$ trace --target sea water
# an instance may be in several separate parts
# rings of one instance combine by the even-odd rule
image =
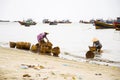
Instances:
[[[42,32],[49,32],[49,35],[47,36],[49,40],[49,41],[53,43],[53,47],[58,46],[60,47],[60,50],[61,52],[59,56],[61,58],[78,61],[86,61],[91,63],[95,63],[115,66],[119,66],[120,68],[120,57],[119,59],[120,53],[120,31],[115,31],[115,29],[95,29],[95,25],[94,27],[93,24],[84,24],[80,23],[62,24],[54,25],[44,24],[39,22],[35,25],[34,25],[27,27],[21,25],[17,22],[0,22],[0,46],[7,47],[9,47],[9,41],[13,41],[14,42],[18,41],[31,42],[31,44],[35,44],[38,42],[37,39],[37,35]],[[96,59],[89,60],[91,59],[86,59],[85,56],[86,52],[89,50],[88,46],[92,46],[92,38],[94,38],[94,37],[98,38],[102,44],[103,46],[102,48],[103,52],[100,56],[95,58]]]

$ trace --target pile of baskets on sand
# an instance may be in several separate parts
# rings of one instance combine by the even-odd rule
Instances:
[[[50,42],[41,41],[40,43],[32,44],[32,46],[30,42],[10,42],[12,41],[9,42],[10,48],[15,48],[25,50],[29,50],[35,53],[43,54],[52,55],[58,57],[60,53],[60,48],[58,46],[54,47],[53,48],[53,44]]]

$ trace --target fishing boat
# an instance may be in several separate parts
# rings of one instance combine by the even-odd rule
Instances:
[[[116,21],[114,23],[115,29],[120,31],[120,17],[118,17]]]
[[[51,22],[50,21],[49,25],[55,25],[59,24],[55,21]]]
[[[32,25],[36,25],[36,21],[35,23],[32,19],[27,19],[29,20],[24,21],[26,20],[21,21],[17,21],[22,25],[28,26]]]
[[[72,23],[71,21],[67,20],[62,20],[60,21],[56,21],[59,23],[69,24]]]
[[[94,21],[94,25],[96,29],[115,29],[114,24],[112,23],[110,24],[105,22],[99,21]]]
[[[43,22],[45,24],[50,23],[50,20],[48,19],[44,19]]]

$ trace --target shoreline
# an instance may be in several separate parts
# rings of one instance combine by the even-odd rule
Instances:
[[[108,66],[95,64],[91,64],[86,62],[79,62],[70,60],[62,59],[58,57],[56,57],[45,55],[41,55],[27,51],[15,49],[0,47],[0,79],[3,80],[96,80],[120,80],[120,68],[118,67]],[[22,64],[29,65],[33,65],[36,67],[28,67],[22,66]],[[38,65],[43,67],[42,68],[38,67]],[[26,75],[28,76],[25,76]]]
[[[59,58],[61,58],[61,59],[65,59],[65,60],[72,60],[72,61],[76,61],[76,62],[86,62],[91,64],[97,64],[97,65],[113,66],[113,67],[119,67],[120,68],[120,61],[114,61],[114,60],[110,60],[105,58],[101,58],[101,57],[96,57],[94,59],[86,59],[85,57],[82,56],[78,56],[65,51],[63,51],[62,53],[61,52]],[[0,42],[1,43],[1,47],[4,47],[4,48],[10,48],[9,43],[5,42],[5,43]],[[22,49],[13,48],[13,49],[15,49],[15,50],[22,50]],[[31,52],[32,53],[29,49],[28,52]],[[35,53],[33,52],[34,54],[38,54],[38,53]],[[25,51],[24,49],[23,51]],[[12,48],[11,48],[12,49]]]
[[[76,61],[76,62],[86,62],[91,64],[97,64],[97,65],[105,65],[105,66],[119,67],[120,68],[120,61],[110,60],[105,58],[101,58],[101,55],[99,55],[99,56],[92,59],[87,59],[84,57],[83,56],[78,56],[68,52],[69,52],[63,51],[60,54],[58,57],[62,59],[65,59],[65,60],[72,60],[72,61]],[[10,48],[10,46],[9,43],[6,42],[3,43],[3,42],[0,42],[0,46],[5,48]],[[15,50],[22,50],[22,49],[13,48],[13,49],[15,49]],[[28,52],[30,52],[30,53],[34,53],[34,52],[31,52],[29,49]],[[38,53],[35,53],[35,54],[38,54]],[[23,50],[24,52],[25,50]],[[11,48],[12,49],[12,48]],[[52,56],[52,55],[51,56]]]
[[[79,62],[87,62],[91,64],[103,65],[107,66],[118,67],[120,68],[120,62],[119,61],[115,61],[101,58],[100,57],[96,57],[92,59],[86,59],[86,58],[82,56],[78,56],[71,54],[68,53],[61,56],[68,56],[72,57],[72,59],[68,59],[63,57],[63,59],[71,60]]]

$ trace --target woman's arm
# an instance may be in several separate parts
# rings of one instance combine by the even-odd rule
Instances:
[[[93,42],[93,46],[95,47],[95,42]]]
[[[47,41],[48,43],[49,41],[47,37],[45,37]]]

